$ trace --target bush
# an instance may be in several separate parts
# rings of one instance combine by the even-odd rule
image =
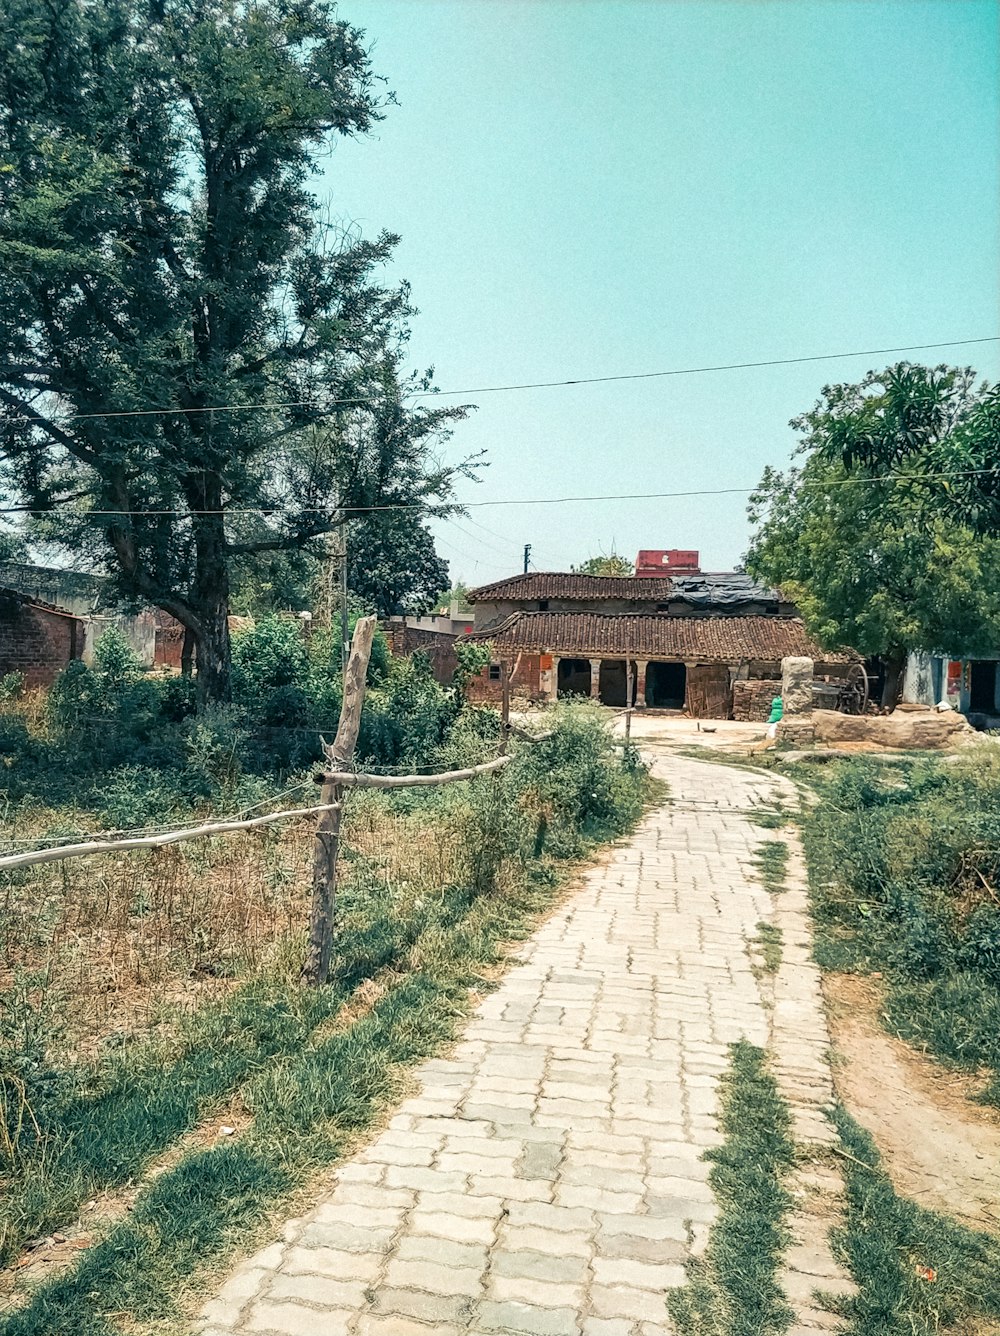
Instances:
[[[805,832],[816,917],[822,931],[816,949],[821,962],[831,967],[879,970],[888,982],[887,1009],[896,1030],[920,1041],[951,1062],[1000,1066],[1000,1043],[993,1032],[997,1020],[995,998],[1000,974],[1000,750],[991,746],[956,760],[921,760],[902,767],[869,760],[846,762],[831,773],[823,787],[824,801],[813,810]]]

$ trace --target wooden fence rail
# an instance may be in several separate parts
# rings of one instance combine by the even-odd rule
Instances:
[[[106,853],[163,847],[177,842],[220,835],[313,815],[318,817],[314,835],[312,893],[307,950],[302,972],[304,982],[315,985],[327,982],[332,954],[336,901],[337,869],[343,793],[346,788],[388,790],[449,784],[497,772],[512,760],[505,747],[510,732],[529,741],[543,741],[553,733],[534,734],[509,723],[510,701],[506,678],[503,705],[501,755],[492,760],[462,769],[430,774],[392,776],[358,773],[347,768],[354,756],[364,700],[367,671],[375,628],[374,616],[357,621],[345,675],[343,702],[335,741],[323,744],[328,767],[313,777],[321,787],[320,804],[268,813],[255,817],[216,822],[141,836],[81,842],[0,857],[0,871]]]
[[[59,861],[76,857],[130,850],[161,847],[189,839],[202,838],[254,828],[277,822],[323,813],[332,810],[332,804],[321,804],[303,808],[289,809],[253,818],[212,823],[144,836],[101,841],[84,842],[0,857],[0,871],[36,864]]]

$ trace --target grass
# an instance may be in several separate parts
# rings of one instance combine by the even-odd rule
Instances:
[[[794,1160],[790,1114],[766,1068],[765,1053],[744,1041],[731,1046],[731,1064],[723,1084],[721,1120],[726,1142],[706,1155],[714,1163],[709,1177],[721,1211],[711,1231],[705,1256],[689,1264],[689,1284],[668,1295],[669,1312],[681,1336],[770,1336],[785,1331],[794,1317],[778,1285],[778,1272],[788,1237],[785,1222],[793,1201],[781,1182]]]
[[[299,918],[252,978],[228,980],[228,992],[112,1047],[103,1046],[87,1061],[59,1067],[43,1047],[15,1049],[9,1092],[27,1091],[31,1106],[9,1148],[2,1221],[8,1258],[26,1238],[73,1220],[81,1203],[102,1189],[140,1185],[131,1207],[68,1272],[43,1284],[0,1324],[5,1336],[105,1336],[125,1324],[131,1331],[159,1330],[179,1319],[188,1292],[292,1193],[332,1160],[400,1094],[406,1068],[453,1035],[473,988],[486,989],[509,941],[523,937],[557,893],[573,858],[631,826],[641,811],[648,778],[634,763],[617,763],[594,718],[568,713],[559,725],[559,737],[518,757],[503,775],[443,791],[353,798],[347,821],[334,974],[326,989],[303,989],[297,979],[306,901],[301,885],[289,901]],[[220,1120],[238,1124],[237,1136],[209,1144]],[[142,1185],[142,1178],[156,1161],[159,1172]]]
[[[754,863],[760,873],[763,884],[767,890],[774,895],[784,890],[788,856],[788,846],[784,841],[770,840],[761,845],[754,856]]]
[[[781,966],[782,957],[783,935],[781,929],[764,921],[760,921],[757,925],[757,935],[754,939],[760,950],[764,968],[768,973],[775,974]]]
[[[1000,794],[1000,748],[985,747],[947,764],[932,758],[913,759],[891,768],[865,758],[832,765],[818,785],[822,801],[806,815],[803,831],[816,929],[816,959],[826,969],[879,974],[884,997],[879,1013],[889,1030],[949,1064],[969,1071],[994,1073],[982,1099],[1000,1105]]]
[[[752,824],[765,829],[781,829],[787,826],[793,818],[791,814],[781,803],[777,803],[773,808],[762,808],[752,811],[748,818]]]
[[[850,1336],[931,1336],[942,1331],[964,1336],[977,1319],[1000,1319],[1000,1239],[967,1228],[896,1195],[871,1139],[841,1108],[834,1116],[846,1156],[842,1159],[847,1199],[846,1224],[834,1239],[859,1288],[857,1296],[845,1301],[842,1311],[848,1320]]]

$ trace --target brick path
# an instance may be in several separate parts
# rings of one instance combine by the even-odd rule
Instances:
[[[672,801],[647,817],[629,842],[616,847],[522,949],[499,989],[481,1004],[452,1056],[422,1065],[420,1093],[403,1104],[383,1134],[337,1172],[334,1188],[305,1219],[289,1223],[283,1238],[244,1263],[205,1309],[200,1330],[209,1336],[256,1332],[287,1336],[454,1336],[458,1333],[533,1333],[537,1336],[664,1336],[669,1330],[664,1291],[685,1282],[684,1261],[704,1245],[714,1208],[702,1152],[718,1141],[717,1084],[733,1040],[769,1044],[774,1015],[793,1022],[781,1069],[800,1122],[823,1130],[814,1108],[830,1098],[818,982],[800,942],[794,979],[779,989],[776,1009],[754,975],[748,943],[759,920],[774,917],[773,899],[760,885],[750,859],[767,833],[746,819],[745,809],[773,802],[782,780],[670,755],[656,770],[671,786]],[[804,1047],[794,1041],[797,1017],[815,1029]],[[807,1255],[801,1270],[831,1277],[828,1256],[811,1269]]]

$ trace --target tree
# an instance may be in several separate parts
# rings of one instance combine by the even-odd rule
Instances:
[[[22,536],[19,531],[0,525],[0,562],[24,562],[27,558],[27,547]]]
[[[859,385],[828,386],[814,409],[791,423],[801,434],[804,463],[781,473],[768,468],[750,501],[749,516],[755,528],[746,567],[796,602],[812,635],[827,648],[849,647],[868,657],[880,657],[887,667],[883,703],[894,705],[907,652],[919,649],[947,653],[992,650],[1000,633],[1000,541],[977,537],[940,505],[940,481],[911,469],[907,474],[863,475],[845,463],[845,451],[884,427],[886,420],[915,422],[919,408],[926,413],[926,401],[918,395],[909,406],[885,392],[893,373],[867,376]],[[943,396],[966,380],[963,372],[938,383]],[[938,430],[951,431],[956,405],[951,404]],[[915,378],[910,385],[925,386],[924,378]]]
[[[431,382],[402,369],[411,306],[407,286],[382,287],[375,278],[397,241],[387,232],[370,242],[322,223],[307,185],[319,154],[335,136],[363,134],[382,116],[384,104],[359,31],[336,19],[324,0],[72,0],[40,7],[31,0],[4,0],[7,20],[0,35],[0,445],[5,481],[42,517],[41,536],[70,550],[100,553],[125,597],[154,603],[180,620],[194,641],[201,695],[224,700],[229,690],[230,652],[227,620],[232,566],[268,554],[313,550],[344,516],[379,504],[446,505],[456,469],[438,466],[429,451],[466,409],[410,406]]]
[[[598,555],[589,558],[579,565],[571,567],[572,572],[585,575],[610,576],[630,576],[634,574],[634,564],[628,559],[614,553],[606,555]]]
[[[376,513],[351,523],[348,541],[348,583],[351,590],[366,605],[382,615],[420,615],[430,610],[448,583],[448,565],[435,551],[433,537],[425,524],[410,511]]]

